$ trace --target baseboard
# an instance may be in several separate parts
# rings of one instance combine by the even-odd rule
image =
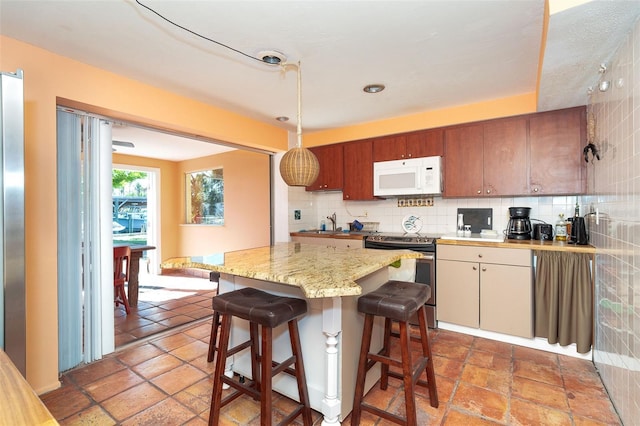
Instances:
[[[536,338],[530,339],[482,330],[439,321],[438,328],[470,335],[517,345],[573,357],[588,360],[593,362],[593,350],[583,354],[577,352],[576,344],[572,344],[567,346],[561,346],[558,344],[550,344],[545,338]]]

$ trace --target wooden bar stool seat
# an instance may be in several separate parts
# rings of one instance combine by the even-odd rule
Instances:
[[[268,426],[272,424],[272,377],[283,372],[296,377],[300,403],[280,424],[288,424],[301,414],[305,426],[313,424],[298,329],[298,318],[307,313],[307,305],[305,300],[274,295],[254,288],[244,288],[213,297],[213,310],[222,317],[219,342],[213,349],[217,354],[213,379],[214,380],[209,421],[209,425],[218,425],[221,408],[243,394],[248,395],[261,402],[261,426]],[[224,375],[226,358],[250,347],[252,379],[242,383]],[[284,323],[288,324],[292,352],[292,356],[279,363],[272,360],[273,347],[272,334],[274,328]],[[233,316],[249,321],[250,339],[228,349],[232,320]],[[228,385],[236,391],[222,398],[223,384]],[[259,343],[258,326],[261,326],[261,351],[259,351]],[[295,364],[295,368],[290,367]]]
[[[366,411],[386,420],[402,425],[417,426],[417,413],[415,399],[415,386],[420,385],[428,388],[431,407],[438,408],[438,401],[433,362],[428,337],[425,303],[431,295],[431,287],[425,284],[399,281],[388,281],[378,289],[358,299],[358,311],[365,314],[365,320],[357,376],[353,410],[351,416],[351,425],[360,425],[362,411]],[[381,390],[387,390],[389,376],[403,380],[406,412],[406,418],[387,412],[363,402],[366,373],[378,362],[382,363],[380,385]],[[377,353],[369,353],[374,320],[376,316],[385,318],[385,327],[383,348]],[[391,337],[400,339],[401,359],[390,358]],[[410,344],[412,339],[421,342],[422,354],[413,365]],[[420,333],[420,338],[411,338],[409,320],[417,314]],[[392,321],[399,322],[399,332],[392,332]],[[390,371],[389,366],[401,369],[402,373]],[[424,370],[426,373],[426,381],[420,378]]]

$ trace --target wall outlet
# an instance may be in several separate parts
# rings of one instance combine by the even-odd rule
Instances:
[[[301,210],[294,210],[294,220],[301,220]]]

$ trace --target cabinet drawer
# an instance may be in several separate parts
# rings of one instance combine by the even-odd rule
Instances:
[[[463,246],[439,245],[437,248],[437,259],[473,262],[489,263],[522,266],[532,266],[532,257],[531,250],[521,249],[498,248],[475,246]]]

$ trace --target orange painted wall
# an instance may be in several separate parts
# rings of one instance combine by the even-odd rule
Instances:
[[[224,226],[185,224],[185,204],[179,200],[185,200],[185,185],[180,185],[178,202],[176,202],[180,209],[178,253],[182,256],[191,256],[204,255],[254,247],[270,245],[270,198],[269,159],[267,155],[244,151],[232,151],[212,156],[180,162],[177,170],[183,183],[185,173],[223,167],[224,185],[224,210],[225,222]]]
[[[113,155],[113,164],[151,167],[160,169],[161,209],[161,222],[160,227],[162,250],[162,261],[171,257],[204,255],[266,245],[270,244],[270,189],[269,185],[270,159],[268,155],[247,151],[238,150],[197,159],[175,162],[118,154]],[[223,167],[225,184],[225,226],[185,224],[185,173],[216,168]]]
[[[0,70],[11,73],[20,67],[24,71],[25,123],[26,282],[27,336],[27,379],[38,394],[58,387],[57,330],[58,315],[56,306],[57,294],[56,161],[56,103],[59,98],[69,99],[84,104],[98,106],[112,117],[130,119],[205,137],[276,151],[287,149],[288,136],[286,131],[210,106],[81,63],[6,37],[0,37]]]
[[[529,93],[516,96],[478,103],[425,112],[417,114],[355,125],[337,129],[326,130],[304,135],[304,143],[307,147],[368,138],[372,137],[445,126],[449,125],[536,112],[537,97],[535,93]]]

